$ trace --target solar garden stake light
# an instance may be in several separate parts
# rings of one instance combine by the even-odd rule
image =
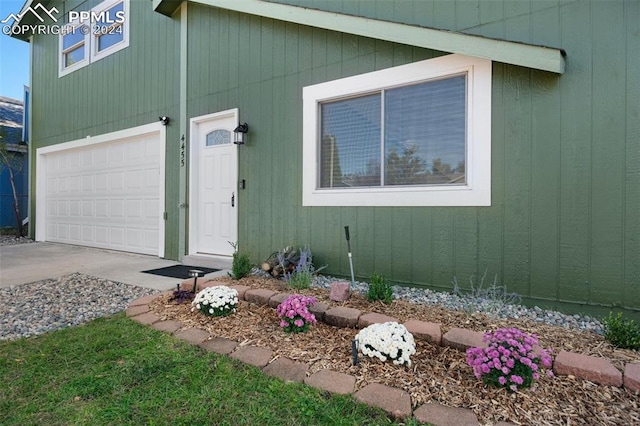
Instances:
[[[202,270],[192,269],[193,270],[189,270],[189,277],[194,278],[193,288],[192,292],[196,295],[197,285],[197,280],[199,277],[203,277],[205,275],[203,271]]]
[[[352,341],[352,363],[354,366],[358,364],[358,346],[357,341],[358,340],[354,339]]]
[[[350,239],[349,226],[345,226],[345,233],[348,249],[348,255],[350,267],[351,279],[351,285],[353,289],[355,286],[355,282],[353,265],[352,256],[350,245]]]

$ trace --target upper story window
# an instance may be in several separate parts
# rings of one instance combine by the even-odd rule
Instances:
[[[303,91],[303,205],[312,206],[482,206],[491,204],[491,124],[491,61],[459,55],[449,55],[442,57],[305,87]]]
[[[94,25],[92,49],[92,61],[98,60],[128,46],[129,42],[128,9],[128,0],[107,0],[92,10],[97,18]]]
[[[88,32],[81,29],[81,25],[77,22],[68,24],[67,31],[60,35],[60,76],[64,75],[82,67],[89,63],[89,37]]]
[[[68,26],[68,31],[60,35],[60,77],[92,62],[97,61],[128,46],[129,42],[129,0],[106,0],[89,11],[76,12],[81,16]]]

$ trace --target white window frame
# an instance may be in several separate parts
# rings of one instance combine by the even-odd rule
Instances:
[[[130,16],[129,0],[106,0],[90,10],[93,16],[109,9],[119,3],[123,3],[123,9],[125,17],[124,22],[113,24],[114,27],[121,26],[123,30],[123,40],[101,51],[98,51],[98,42],[101,35],[97,29],[97,22],[91,20],[91,22],[86,21],[80,22],[77,20],[67,24],[71,27],[78,29],[84,25],[86,26],[83,30],[84,33],[85,59],[65,68],[65,51],[63,48],[63,34],[61,33],[59,37],[59,78],[108,56],[129,46]]]
[[[436,58],[309,86],[303,88],[303,206],[491,206],[491,93],[492,65],[490,60],[456,54]],[[466,104],[467,116],[465,169],[466,173],[466,185],[405,186],[397,187],[320,188],[319,177],[320,151],[319,147],[320,131],[320,104],[325,102],[363,95],[382,90],[462,74],[467,74],[467,95]]]
[[[69,66],[65,66],[65,56],[67,52],[73,50],[70,48],[64,49],[63,44],[65,34],[66,36],[69,32],[59,35],[59,75],[60,77],[68,74],[89,64],[90,50],[90,37],[88,31],[83,31],[84,35],[83,41],[85,50],[84,55],[84,59]],[[68,24],[68,28],[74,31],[81,31],[81,25],[77,20]],[[77,44],[70,47],[78,46],[78,42]]]
[[[101,51],[98,51],[98,43],[99,39],[102,35],[97,32],[99,31],[92,31],[91,50],[91,62],[97,61],[129,46],[129,0],[106,0],[99,5],[93,8],[92,11],[97,14],[113,7],[119,3],[123,3],[123,10],[126,18],[123,23],[113,25],[123,27],[123,40]],[[94,25],[98,25],[95,22]]]

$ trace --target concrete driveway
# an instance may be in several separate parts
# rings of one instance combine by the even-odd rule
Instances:
[[[24,244],[0,246],[0,288],[58,277],[76,272],[120,282],[158,290],[168,290],[174,288],[180,279],[158,276],[140,272],[147,270],[179,264],[179,262],[161,259],[157,257],[90,248],[52,243],[28,243]]]

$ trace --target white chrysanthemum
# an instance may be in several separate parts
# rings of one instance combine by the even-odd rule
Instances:
[[[415,347],[415,343],[413,337],[404,326],[395,322],[389,322],[371,325],[361,330],[355,337],[359,348],[363,354],[373,358],[379,358],[381,361],[392,360],[395,365],[411,365],[410,356],[416,352]]]
[[[234,310],[238,303],[238,295],[237,291],[226,286],[215,286],[206,288],[199,292],[195,297],[192,303],[199,311],[202,307],[206,306],[205,310],[212,314],[217,310]]]

